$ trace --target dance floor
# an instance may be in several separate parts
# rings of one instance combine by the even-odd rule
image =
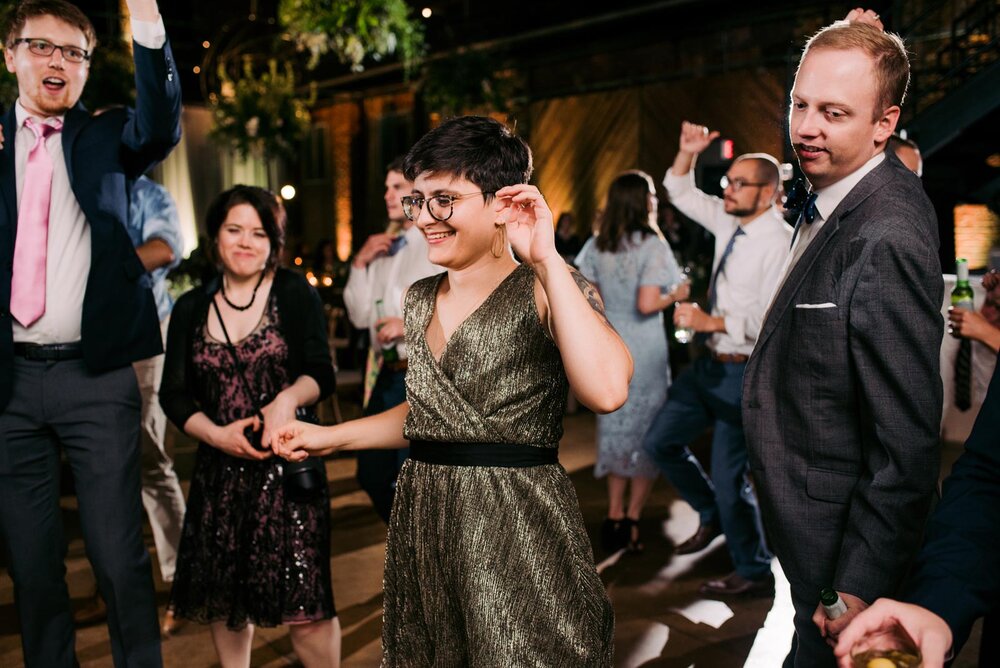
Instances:
[[[722,537],[699,555],[673,556],[673,544],[684,539],[697,528],[697,517],[661,479],[653,491],[641,529],[646,548],[643,554],[595,554],[616,611],[616,667],[678,668],[778,667],[789,645],[791,608],[787,596],[787,584],[776,566],[777,598],[737,599],[726,603],[702,600],[697,591],[703,580],[726,574],[732,569]],[[373,668],[379,666],[382,599],[381,591],[385,529],[354,480],[355,460],[346,458],[330,461],[333,520],[331,541],[334,590],[343,631],[343,668]],[[606,509],[604,482],[593,479],[594,446],[594,416],[585,413],[567,417],[560,458],[576,486],[588,530],[595,546]],[[166,667],[205,668],[218,665],[207,627],[189,624],[162,645]],[[74,497],[68,495],[61,500],[70,541],[67,562],[69,589],[77,606],[93,588],[93,577],[84,553]],[[5,570],[0,570],[0,668],[18,668],[22,663],[11,581]],[[297,665],[286,628],[259,629],[255,637],[252,665],[268,668]],[[112,667],[106,627],[99,624],[77,629],[77,652],[82,668]],[[193,466],[194,446],[183,442],[175,450],[177,466],[186,487]],[[155,573],[161,616],[169,591]],[[976,664],[967,650],[954,666],[968,668]]]

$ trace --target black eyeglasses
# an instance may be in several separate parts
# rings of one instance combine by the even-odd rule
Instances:
[[[456,195],[438,195],[427,198],[420,196],[405,196],[401,198],[404,214],[410,221],[415,221],[419,215],[424,203],[428,202],[428,210],[432,218],[440,222],[445,222],[452,216],[454,208],[454,201],[477,195],[492,195],[494,192],[482,191],[472,193]]]
[[[734,192],[738,192],[743,188],[749,186],[758,187],[762,187],[769,184],[766,182],[750,182],[741,178],[729,179],[729,177],[724,175],[720,180],[720,185],[723,190],[731,186],[733,191]]]
[[[57,45],[43,39],[37,38],[19,38],[14,40],[13,44],[27,43],[29,51],[33,54],[44,57],[51,56],[57,48],[60,51],[63,58],[69,62],[80,63],[90,60],[90,53],[86,50],[73,46]]]

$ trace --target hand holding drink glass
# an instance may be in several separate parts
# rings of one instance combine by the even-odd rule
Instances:
[[[947,653],[952,644],[952,633],[946,622],[937,615],[922,607],[890,599],[880,599],[858,615],[840,635],[835,651],[839,668],[942,668]]]
[[[686,344],[693,340],[695,331],[688,322],[682,325],[678,322],[676,307],[685,304],[690,295],[690,267],[683,267],[680,280],[675,284],[670,287],[670,295],[674,297],[675,301],[674,330],[674,339],[680,343]]]

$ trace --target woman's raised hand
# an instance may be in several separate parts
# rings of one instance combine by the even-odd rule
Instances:
[[[519,258],[530,265],[535,265],[559,257],[555,249],[553,216],[542,195],[536,187],[528,184],[520,184],[499,189],[495,194],[497,223],[506,225],[507,238]]]

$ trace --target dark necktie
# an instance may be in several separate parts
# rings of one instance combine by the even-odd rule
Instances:
[[[708,312],[711,316],[716,300],[716,287],[719,276],[724,273],[726,263],[733,250],[737,237],[745,235],[744,229],[740,225],[733,234],[727,244],[709,284],[708,297]]]
[[[955,391],[954,404],[959,410],[964,412],[971,407],[972,354],[971,340],[964,337],[960,339],[958,352],[955,363]]]
[[[405,235],[401,234],[393,239],[390,246],[388,253],[389,256],[393,256],[399,252],[402,248],[406,246],[407,242]]]

